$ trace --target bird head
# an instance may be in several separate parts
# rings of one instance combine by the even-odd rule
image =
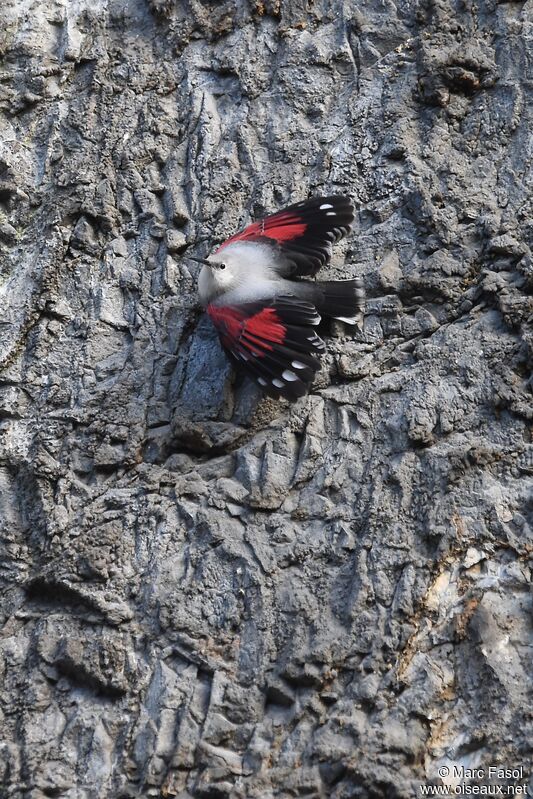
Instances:
[[[267,244],[252,242],[234,242],[225,245],[206,259],[189,256],[188,257],[203,264],[198,280],[198,289],[201,302],[205,305],[230,292],[240,292],[241,300],[245,293],[253,298],[259,295],[266,281],[275,282],[278,277],[276,270],[276,259],[275,250]]]
[[[201,302],[209,302],[224,293],[232,289],[238,281],[239,264],[234,263],[234,258],[229,252],[227,255],[223,253],[214,253],[207,259],[189,256],[189,259],[203,264],[198,280],[198,285]]]

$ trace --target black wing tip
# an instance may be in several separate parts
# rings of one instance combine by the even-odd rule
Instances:
[[[351,198],[348,194],[319,194],[317,195],[313,195],[290,206],[286,210],[292,208],[310,206],[323,204],[346,205],[354,208],[354,204]]]
[[[320,368],[320,362],[315,356],[301,350],[293,349],[289,346],[278,345],[271,352],[251,361],[242,364],[248,373],[268,396],[275,398],[283,397],[293,401],[308,393],[317,372]]]
[[[264,394],[272,399],[279,400],[284,399],[292,403],[293,403],[305,396],[309,393],[310,385],[304,385],[300,388],[286,389],[278,389],[263,385],[257,378],[256,381],[257,384]]]
[[[302,217],[305,221],[307,228],[303,235],[294,241],[284,242],[280,248],[286,260],[292,267],[292,276],[314,275],[331,260],[333,245],[352,232],[355,216],[355,209],[353,201],[348,195],[332,194],[314,196],[290,206],[286,210]]]
[[[320,363],[314,356],[301,353],[293,353],[287,358],[289,350],[279,350],[278,355],[287,359],[286,367],[279,370],[275,376],[266,376],[265,372],[255,376],[255,380],[264,393],[275,399],[283,398],[293,402],[309,393],[316,374],[320,367]]]
[[[300,213],[304,211],[308,214],[315,212],[322,217],[327,216],[328,210],[332,216],[335,214],[351,218],[352,222],[355,218],[355,206],[350,196],[338,194],[333,195],[316,195],[292,205],[284,210],[293,210]]]

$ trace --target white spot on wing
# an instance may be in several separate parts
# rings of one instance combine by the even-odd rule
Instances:
[[[337,214],[336,212],[332,211],[328,211],[327,213],[326,211],[326,216],[336,216]]]
[[[284,383],[280,380],[276,378],[272,380],[272,385],[279,388],[284,388]]]
[[[256,379],[258,380],[257,381],[260,385],[265,386],[267,385],[267,381],[264,378],[260,377]]]
[[[322,210],[331,209],[334,207],[330,204],[326,204],[328,203],[320,205],[319,210]]]
[[[297,375],[293,372],[289,370],[285,370],[282,374],[282,378],[285,380],[290,382],[295,381],[299,379]]]
[[[298,369],[305,369],[306,367],[307,366],[303,363],[299,361],[296,360],[291,362],[291,364],[293,368]]]

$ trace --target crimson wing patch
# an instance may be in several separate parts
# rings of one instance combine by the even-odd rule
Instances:
[[[287,277],[313,275],[330,260],[333,244],[350,232],[354,217],[354,208],[350,199],[340,195],[317,197],[297,203],[253,223],[221,244],[218,251],[232,243],[243,241],[261,241],[275,244],[285,257],[286,268],[283,274]]]
[[[312,304],[290,296],[263,301],[229,306],[209,305],[206,310],[217,329],[223,347],[235,364],[250,375],[266,394],[277,399],[281,397],[294,401],[308,392],[320,363],[316,356],[325,350],[325,345],[312,328],[320,322],[320,316]]]

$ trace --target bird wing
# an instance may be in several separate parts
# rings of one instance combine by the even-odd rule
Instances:
[[[313,327],[320,322],[320,316],[312,304],[291,296],[282,296],[274,299],[227,306],[211,304],[207,307],[207,312],[217,329],[222,345],[234,363],[249,374],[261,387],[266,394],[277,399],[281,397],[294,401],[308,392],[320,363],[316,356],[325,350],[324,342],[316,335]]]
[[[283,256],[283,276],[294,277],[314,274],[329,261],[332,253],[332,244],[349,233],[354,219],[354,208],[350,198],[339,195],[317,197],[297,203],[253,223],[221,244],[217,251],[221,250],[229,244],[239,241],[260,241],[277,245]]]

